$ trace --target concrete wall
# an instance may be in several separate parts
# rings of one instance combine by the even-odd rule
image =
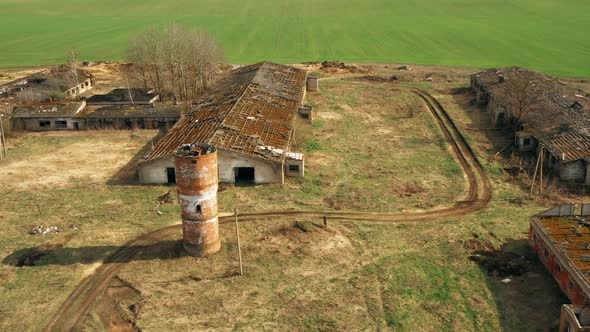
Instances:
[[[44,118],[24,119],[20,119],[16,118],[14,121],[15,129],[25,130],[32,131],[44,131],[67,130],[75,130],[74,123],[78,123],[78,129],[82,130],[86,128],[85,121],[77,119],[69,118]],[[67,121],[67,128],[57,128],[56,121]],[[41,127],[40,124],[41,121],[49,121],[49,126],[45,127]]]
[[[80,81],[78,86],[74,86],[71,88],[65,91],[66,96],[71,97],[75,97],[93,88],[92,82],[90,78],[89,78],[82,82],[81,83]]]
[[[249,157],[245,155],[227,151],[218,150],[218,154],[219,176],[220,182],[235,183],[235,168],[242,167],[255,167],[255,184],[274,183],[284,183],[284,176],[282,164],[267,161],[257,158]]]
[[[580,160],[571,162],[563,163],[565,162],[560,162],[558,167],[559,173],[559,177],[561,180],[568,181],[584,182],[586,179],[586,166],[583,161]]]
[[[274,183],[283,183],[284,179],[283,166],[279,163],[270,162],[257,158],[250,157],[237,153],[222,150],[218,150],[218,161],[219,181],[227,183],[235,183],[235,168],[240,167],[255,167],[255,184]],[[171,155],[170,157],[157,160],[139,165],[139,182],[145,184],[166,184],[168,181],[166,168],[170,167],[174,167],[174,159]]]
[[[168,183],[167,168],[174,168],[174,156],[169,157],[160,159],[148,162],[149,163],[140,164],[138,168],[139,176],[139,182],[143,184],[164,184]]]

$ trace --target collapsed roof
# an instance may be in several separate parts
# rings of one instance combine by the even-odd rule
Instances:
[[[135,88],[127,89],[123,88],[114,89],[106,94],[98,95],[94,95],[86,100],[90,104],[100,104],[123,103],[127,103],[131,104],[134,103],[141,104],[152,103],[158,99],[158,95],[155,94],[140,88]]]
[[[536,137],[555,156],[564,161],[572,161],[582,159],[590,159],[590,105],[590,96],[584,91],[570,87],[547,75],[534,71],[518,67],[508,67],[510,68],[490,69],[472,75],[472,79],[487,93],[496,106],[503,108],[513,114],[519,109],[519,103],[527,103],[528,110],[521,115],[521,121],[526,131]]]
[[[43,118],[66,117],[74,117],[85,108],[86,104],[85,102],[74,102],[72,103],[42,103],[30,105],[26,105],[15,107],[12,116],[14,118]]]
[[[289,66],[266,62],[262,62],[233,70],[229,75],[212,86],[198,101],[194,102],[188,112],[155,147],[152,151],[143,158],[142,162],[159,159],[172,155],[175,149],[182,144],[203,143],[212,145],[219,149],[250,155],[279,163],[290,146],[294,120],[303,98],[306,75],[305,71]]]

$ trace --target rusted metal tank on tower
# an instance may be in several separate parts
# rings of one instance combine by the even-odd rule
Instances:
[[[217,151],[215,147],[205,144],[186,144],[179,147],[175,152],[175,167],[178,198],[181,208],[184,247],[192,256],[203,256],[217,252],[221,247],[218,225],[218,207],[217,203],[218,177]]]

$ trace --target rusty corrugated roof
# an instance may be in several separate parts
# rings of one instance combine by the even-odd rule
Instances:
[[[554,254],[560,255],[562,259],[566,261],[569,266],[574,269],[574,272],[581,276],[584,285],[580,285],[585,292],[587,297],[590,297],[590,221],[580,217],[570,216],[562,217],[535,217],[531,220],[531,224],[545,236],[553,245],[557,249]]]
[[[565,162],[579,160],[585,160],[590,162],[590,138],[586,136],[573,132],[569,132],[547,139],[542,140],[542,143],[552,155]]]
[[[217,83],[194,104],[188,112],[155,147],[152,151],[143,158],[142,162],[168,157],[180,144],[207,143],[219,149],[252,155],[274,161],[280,161],[282,157],[259,151],[256,146],[270,146],[287,151],[290,143],[294,120],[303,97],[306,75],[305,71],[289,66],[265,62],[238,68],[230,72],[229,76]]]

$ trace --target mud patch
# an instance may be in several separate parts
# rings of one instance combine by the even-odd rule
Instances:
[[[502,248],[500,249],[496,249],[489,243],[483,242],[475,238],[464,242],[463,246],[467,249],[475,249],[469,259],[475,262],[491,276],[496,277],[520,276],[524,274],[529,270],[530,262],[530,257],[519,255],[518,254],[506,251]]]
[[[100,319],[105,330],[118,332],[129,331],[142,331],[137,325],[137,320],[140,319],[143,301],[140,291],[134,287],[128,282],[116,276],[111,281],[104,295],[100,298],[95,306],[94,311]]]

